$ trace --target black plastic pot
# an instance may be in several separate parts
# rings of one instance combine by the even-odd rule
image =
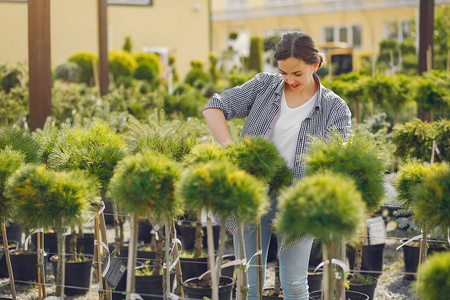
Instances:
[[[182,281],[185,281],[191,278],[197,277],[201,275],[207,271],[208,270],[207,257],[202,257],[198,258],[180,258],[180,262],[182,273]]]
[[[364,284],[358,285],[350,283],[349,284],[349,290],[359,292],[368,295],[369,299],[369,300],[373,300],[374,298],[374,293],[377,285],[378,279],[375,277],[371,276],[367,276],[374,280],[374,283],[368,284]]]
[[[93,259],[88,257],[86,261],[78,262],[68,262],[66,257],[65,266],[65,278],[64,283],[65,287],[64,291],[65,295],[69,296],[80,295],[86,294],[89,290],[92,282],[92,275]],[[56,277],[57,269],[57,261],[55,258],[58,256],[54,256],[50,258],[52,265],[55,277]]]
[[[322,244],[320,240],[316,239],[314,239],[311,250],[310,254],[309,263],[309,268],[314,270],[323,260],[322,257]]]
[[[365,294],[359,292],[346,290],[345,294],[346,300],[368,300],[369,298],[369,296]],[[312,300],[319,300],[321,299],[322,291],[315,291],[311,293],[310,292],[309,299]]]
[[[232,279],[235,267],[234,266],[230,266],[228,267],[222,268],[221,272],[221,276],[231,277]],[[235,255],[233,254],[227,254],[223,256],[222,263],[223,264],[230,261],[234,261],[235,259]]]
[[[18,284],[29,284],[30,281],[36,282],[38,281],[37,258],[37,252],[10,251],[11,264],[15,283]]]
[[[142,241],[144,243],[151,243],[152,239],[152,236],[151,231],[153,227],[152,228],[151,222],[147,219],[143,220],[141,220],[139,221],[138,230],[138,241]]]
[[[403,248],[404,262],[404,272],[412,274],[405,274],[403,278],[410,280],[415,280],[415,274],[417,271],[419,260],[420,252],[420,248],[421,247],[409,244],[407,244],[402,247]],[[446,248],[444,243],[429,243],[427,251],[427,256],[435,252],[440,252],[449,250]],[[406,240],[402,240],[402,243],[407,241]]]
[[[8,278],[9,276],[7,268],[6,260],[5,255],[2,255],[1,259],[0,257],[0,278]],[[8,244],[9,246],[8,248],[10,251],[19,249],[19,243],[16,241],[12,240],[8,240]],[[4,248],[3,244],[0,244],[1,253],[2,252],[4,252]]]
[[[12,240],[17,242],[18,244],[19,242],[19,248],[23,247],[22,246],[22,236],[24,231],[22,226],[15,223],[10,223],[6,229],[6,233],[8,240]]]
[[[320,291],[322,288],[323,272],[319,272],[317,273],[308,273],[307,277],[308,285],[309,286],[308,290],[310,293],[314,291]]]
[[[362,245],[362,253],[361,274],[366,275],[377,277],[381,274],[383,266],[384,256],[384,252],[385,244],[377,244],[373,245]],[[349,264],[351,269],[353,269],[355,258],[355,248],[347,246],[347,256],[349,260]]]
[[[48,254],[47,257],[48,258],[58,253],[57,246],[57,237],[56,233],[52,232],[47,232],[49,233],[44,233],[44,248]],[[31,238],[31,243],[36,250],[37,246],[37,233],[34,233]]]
[[[186,298],[195,299],[199,299],[203,300],[205,296],[210,299],[212,298],[212,288],[206,287],[198,288],[200,287],[193,287],[188,284],[195,283],[199,282],[198,278],[192,278],[187,280],[182,283]],[[233,284],[233,279],[229,277],[222,276],[220,279],[219,296],[219,300],[231,300],[234,285]]]
[[[182,238],[183,244],[183,249],[190,250],[194,248],[195,241],[195,237],[196,223],[191,221],[182,221],[180,226],[180,230]],[[213,226],[213,233],[214,249],[216,250],[218,249],[219,241],[220,226],[216,225],[217,226]],[[202,227],[203,232],[202,243],[205,250],[207,247],[207,232],[206,227]]]
[[[163,275],[156,275],[152,276],[135,276],[135,288],[137,293],[145,300],[159,300],[163,299]],[[172,289],[174,282],[175,276],[175,272],[170,272],[170,289]]]
[[[121,294],[126,290],[126,286],[127,274],[128,270],[126,270],[122,276],[122,277],[117,285],[114,289],[112,293],[112,300],[121,300],[125,298],[125,295]],[[127,267],[127,259],[125,258],[119,258],[124,266]],[[143,267],[145,265],[141,262],[136,262],[136,269]]]
[[[275,262],[277,258],[277,252],[278,254],[277,247],[278,249],[276,234],[272,233],[271,236],[269,244],[268,252],[267,257],[267,261],[270,262]]]

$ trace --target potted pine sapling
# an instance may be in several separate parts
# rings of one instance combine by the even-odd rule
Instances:
[[[450,169],[448,165],[443,163],[439,167],[429,174],[425,176],[424,180],[413,190],[413,197],[415,201],[413,218],[423,221],[429,229],[437,229],[443,237],[448,233],[450,222],[449,216],[450,214]],[[442,281],[438,274],[433,274],[432,268],[436,268],[436,262],[430,261],[431,268],[424,265],[419,265],[418,276],[416,284],[418,288],[422,287],[420,290],[422,294],[427,296],[422,299],[439,299],[440,295],[450,295],[442,290],[442,294],[436,293],[436,289],[428,296],[426,292],[427,288],[433,287],[433,277],[437,282]],[[450,277],[450,259],[447,257],[447,265],[441,270],[447,269],[447,282]],[[422,268],[428,268],[422,275]],[[437,297],[430,297],[434,295]],[[423,285],[420,284],[424,281]]]
[[[194,240],[194,244],[192,256],[187,249],[183,253],[181,259],[181,266],[183,271],[182,276],[185,280],[190,278],[199,276],[207,270],[206,264],[202,264],[202,262],[206,262],[207,256],[203,248],[203,232],[201,216],[202,210],[195,211],[189,207],[185,211],[190,215],[196,215]],[[227,160],[225,149],[217,143],[209,142],[207,143],[201,143],[193,146],[190,152],[184,156],[182,162],[185,169],[195,164],[204,163],[214,160]],[[224,243],[219,244],[218,257],[221,259],[224,252]],[[220,234],[225,235],[226,227],[221,225],[219,235],[219,242],[220,240]],[[182,224],[182,231],[187,232],[186,227],[192,226],[188,220],[187,224]],[[188,239],[185,235],[182,237]]]
[[[162,154],[180,163],[186,155],[190,152],[191,148],[200,143],[200,138],[206,134],[207,128],[201,128],[206,126],[194,121],[181,121],[176,119],[171,121],[167,121],[163,110],[159,111],[155,109],[155,111],[148,119],[148,123],[143,123],[133,117],[129,118],[127,125],[128,129],[128,133],[126,139],[128,153],[133,154],[139,153],[146,150],[151,150]],[[181,278],[182,274],[180,260],[176,265],[177,279]],[[171,234],[175,238],[175,225],[171,222]],[[177,286],[177,293],[182,293],[181,282]],[[174,248],[174,255],[178,257],[178,248]],[[157,224],[153,224],[157,227],[162,227]]]
[[[353,135],[345,139],[338,133],[333,131],[328,140],[318,139],[314,140],[310,149],[304,158],[306,171],[307,175],[330,171],[348,176],[354,180],[357,188],[361,195],[367,209],[366,214],[368,216],[379,209],[379,205],[384,196],[384,172],[387,166],[388,158],[384,159],[382,151],[377,146],[377,144],[370,133],[365,133],[361,131],[356,131]],[[372,276],[364,276],[360,275],[364,238],[365,233],[356,243],[355,265],[350,267],[354,270],[352,277],[349,277],[350,284],[350,289],[356,289],[351,285],[360,285],[367,282],[371,284],[372,294],[377,282],[376,278]],[[342,247],[337,248],[343,255],[340,260],[345,261],[345,250],[344,243],[341,243]]]
[[[364,203],[353,179],[346,175],[325,171],[323,172],[305,176],[302,180],[296,183],[293,187],[282,192],[278,204],[279,209],[275,223],[277,230],[288,237],[287,242],[293,241],[306,235],[311,235],[321,240],[324,260],[323,295],[325,300],[340,299],[335,287],[334,274],[332,263],[339,262],[333,255],[333,249],[336,242],[340,243],[342,238],[350,238],[362,228],[366,209]],[[319,290],[319,298],[312,298],[314,292],[310,294],[310,299],[321,299]],[[342,262],[338,264],[345,267]]]
[[[178,163],[162,154],[149,150],[145,150],[144,152],[128,156],[118,163],[114,171],[114,175],[111,180],[110,185],[111,194],[123,211],[131,214],[131,227],[130,242],[128,258],[128,270],[134,270],[136,265],[138,222],[139,216],[148,216],[150,215],[158,221],[162,221],[165,226],[165,250],[164,261],[166,265],[163,269],[162,286],[164,298],[170,298],[171,291],[170,284],[172,280],[170,276],[171,267],[171,262],[169,254],[170,244],[170,222],[178,215],[182,213],[182,203],[174,195],[175,183],[179,178],[180,172]],[[130,293],[135,289],[135,276],[134,272],[127,272],[127,292]],[[160,275],[161,264],[161,260],[156,259],[153,271],[154,276]],[[127,299],[130,299],[131,294],[127,294]],[[135,291],[140,292],[137,286]],[[150,293],[155,294],[155,289]]]
[[[4,150],[0,150],[0,218],[1,230],[3,241],[6,262],[8,270],[10,286],[12,297],[15,300],[16,298],[14,280],[9,253],[8,241],[6,233],[6,224],[10,221],[13,214],[12,209],[14,205],[10,198],[6,197],[4,193],[6,182],[13,172],[18,169],[23,165],[25,160],[25,156],[19,152],[11,150],[10,147],[6,147]]]
[[[56,295],[64,299],[64,284],[69,284],[65,272],[66,265],[65,262],[65,226],[67,226],[84,221],[87,214],[99,193],[99,186],[95,178],[91,177],[83,171],[57,172],[49,170],[43,165],[39,165],[29,164],[17,170],[11,177],[6,188],[7,196],[15,202],[17,219],[22,221],[27,228],[37,228],[54,226],[57,234],[58,242],[58,250],[59,256],[57,265],[56,288]],[[87,268],[88,275],[74,274],[78,277],[85,276],[91,277],[91,269],[93,260],[91,258],[89,268]]]
[[[428,175],[446,167],[445,165],[439,164],[427,164],[414,160],[413,161],[409,161],[401,165],[396,180],[396,185],[398,193],[398,198],[406,210],[410,211],[414,215],[416,212],[416,208],[417,200],[415,196],[415,191]],[[422,234],[415,237],[407,241],[397,248],[403,247],[403,251],[405,256],[409,255],[407,245],[416,240],[422,238],[419,247],[419,258],[418,256],[416,262],[409,266],[409,260],[405,259],[405,271],[416,273],[418,266],[426,260],[427,248],[427,236],[428,232],[426,224],[427,219],[419,219],[415,218],[416,222],[419,223],[422,229]],[[407,278],[414,277],[407,274]]]
[[[39,153],[41,145],[38,139],[25,130],[15,127],[3,126],[5,127],[0,127],[0,149],[4,150],[9,149],[13,151],[18,151],[24,155],[24,163],[37,163],[39,159]],[[39,295],[45,298],[45,280],[43,264],[39,263],[38,274],[39,291]],[[38,261],[43,262],[44,257],[43,256],[44,240],[43,233],[38,233],[38,240],[39,244],[37,256],[38,256]],[[27,276],[16,276],[18,280],[27,280]]]
[[[114,167],[125,155],[125,141],[111,129],[109,125],[97,119],[87,126],[71,128],[65,127],[59,130],[55,138],[53,133],[48,137],[49,141],[55,140],[55,144],[45,151],[47,157],[46,161],[49,168],[57,171],[84,170],[89,174],[95,176],[101,185],[101,195],[104,205],[112,204],[113,206],[116,251],[120,252],[120,247],[123,243],[123,218],[119,217],[114,202],[110,200],[108,186],[110,180],[113,174]],[[77,237],[84,238],[82,230],[83,226],[78,226],[80,232],[76,233],[73,226],[70,237],[70,253],[77,258]],[[99,219],[101,234],[94,232],[95,239],[107,244],[106,235],[106,229],[104,225],[104,215],[100,214]],[[101,278],[100,269],[100,265],[96,265],[97,278]],[[98,247],[94,247],[95,256],[99,257],[98,262],[101,255],[98,251]],[[98,210],[101,204],[99,200],[96,210]]]
[[[450,274],[450,252],[438,252],[431,255],[429,259],[422,267],[419,271],[418,276],[419,280],[416,283],[417,295],[424,300],[446,300],[450,294],[450,286],[449,282]]]
[[[213,160],[208,162],[195,164],[184,171],[177,189],[177,194],[184,199],[185,205],[198,212],[205,208],[207,215],[209,232],[208,247],[208,260],[211,273],[211,283],[209,287],[209,295],[204,295],[215,300],[219,300],[219,287],[221,271],[221,256],[219,253],[217,263],[215,259],[210,216],[215,214],[220,216],[221,220],[226,220],[233,213],[238,224],[239,250],[241,263],[245,264],[245,253],[242,226],[244,222],[257,220],[265,211],[268,203],[267,189],[264,182],[238,168],[226,160]],[[241,265],[237,280],[241,282],[241,288],[237,292],[237,299],[247,299],[246,265]],[[183,282],[187,296],[203,300],[203,294],[197,293],[189,294],[188,287],[193,286],[198,286],[200,280],[194,278]],[[225,237],[225,224],[222,225],[219,241],[219,252],[223,252]]]
[[[246,136],[227,146],[227,155],[229,160],[235,165],[265,182],[268,188],[268,192],[271,197],[275,197],[281,188],[285,187],[292,183],[293,177],[293,173],[287,166],[285,161],[281,156],[275,145],[270,141],[261,136],[257,137]],[[257,255],[255,259],[257,267],[256,272],[257,284],[258,286],[257,291],[258,299],[261,298],[262,289],[264,285],[265,271],[263,260],[267,260],[264,251],[264,255]],[[261,220],[257,220],[255,227],[255,232],[257,251],[261,249]],[[276,296],[281,295],[281,288],[279,284],[279,280],[276,280],[276,284],[272,292],[272,296]]]

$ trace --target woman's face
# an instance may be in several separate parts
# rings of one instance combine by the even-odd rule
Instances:
[[[318,64],[312,65],[307,64],[302,59],[291,57],[285,60],[279,60],[278,62],[279,70],[284,80],[291,89],[295,92],[300,93],[306,90],[304,89],[310,86],[308,85],[314,84],[313,76],[313,72],[317,71]]]

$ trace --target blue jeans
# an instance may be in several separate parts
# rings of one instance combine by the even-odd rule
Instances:
[[[308,267],[313,238],[308,237],[295,245],[279,254],[280,272],[280,280],[283,291],[284,300],[309,300],[307,277]],[[262,259],[263,265],[263,284],[265,277],[268,251],[272,229],[272,221],[270,217],[264,216],[261,220]],[[246,225],[244,229],[244,236],[246,257],[247,261],[256,253],[256,231],[254,225]],[[257,300],[257,274],[256,261],[255,256],[250,263],[248,271],[248,277],[249,287],[248,300]],[[236,233],[233,238],[235,257],[238,258],[238,238]],[[282,239],[281,235],[277,234],[278,250]]]

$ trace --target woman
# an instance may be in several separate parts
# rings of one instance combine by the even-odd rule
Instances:
[[[263,136],[273,142],[293,172],[295,181],[300,180],[304,174],[304,165],[301,156],[307,151],[311,136],[323,137],[336,128],[344,136],[350,132],[351,122],[351,113],[346,103],[335,93],[321,85],[319,78],[315,72],[322,66],[324,59],[312,38],[305,33],[291,32],[284,35],[277,45],[274,57],[278,64],[280,74],[260,73],[243,85],[228,89],[220,95],[214,94],[202,112],[215,139],[223,145],[234,142],[225,121],[235,118],[247,118],[241,133],[241,137],[246,135],[253,136]],[[308,299],[307,271],[313,238],[309,236],[303,237],[295,243],[286,246],[281,236],[277,235],[280,266],[280,280],[283,291],[284,299]],[[263,262],[265,269],[270,238],[272,230],[271,225],[275,213],[272,209],[261,221]],[[246,258],[251,257],[256,251],[255,232],[253,226],[247,226],[244,233]],[[256,299],[257,291],[256,276],[257,268],[249,267],[248,274],[250,289],[248,298],[252,300]],[[238,239],[234,236],[235,247]],[[276,201],[276,197],[272,196],[272,201]]]

